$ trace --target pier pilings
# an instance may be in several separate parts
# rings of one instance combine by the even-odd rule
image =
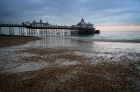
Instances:
[[[53,36],[58,35],[86,35],[99,34],[100,32],[100,30],[95,30],[95,28],[66,28],[60,27],[56,28],[46,27],[29,27],[31,26],[27,27],[22,25],[23,26],[19,25],[12,26],[12,25],[9,26],[5,25],[6,26],[1,25],[0,28],[0,35],[2,34],[2,30],[1,27],[8,27],[9,29],[9,35],[14,35],[14,27],[20,28],[19,29],[19,36],[42,36],[55,35]],[[27,30],[27,31],[25,30],[26,28]],[[27,34],[24,33],[28,32],[27,33]]]
[[[27,28],[27,36],[38,36],[37,29]]]
[[[0,35],[2,35],[2,31],[0,26]]]
[[[100,30],[95,30],[95,33],[98,34],[100,33]]]
[[[89,29],[82,28],[78,29],[77,33],[76,31],[72,31],[73,34],[78,33],[78,35],[91,35],[95,33],[95,30],[93,29]]]
[[[19,27],[19,35],[21,36],[25,36],[24,27]]]
[[[14,28],[13,27],[9,27],[9,35],[14,35]]]

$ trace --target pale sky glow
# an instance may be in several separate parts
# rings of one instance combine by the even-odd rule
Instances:
[[[140,31],[140,26],[97,26],[96,29],[98,29],[106,31]]]
[[[140,31],[140,0],[0,0],[0,23],[1,23],[2,19],[4,23],[16,23],[16,21],[19,23],[27,21],[31,22],[35,19],[38,22],[41,18],[44,22],[48,21],[50,24],[67,25],[72,25],[76,24],[80,21],[82,17],[85,19],[85,22],[89,22],[94,24],[95,28],[105,31],[107,30],[110,31],[117,30],[122,30],[124,31],[129,29],[131,31]],[[112,26],[116,26],[117,27],[112,27]]]

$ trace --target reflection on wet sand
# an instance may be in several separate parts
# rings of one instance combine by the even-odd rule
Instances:
[[[139,79],[140,71],[140,43],[124,43],[104,42],[84,41],[80,39],[79,40],[54,37],[47,37],[41,40],[33,41],[23,45],[10,47],[0,48],[0,73],[1,83],[0,90],[5,91],[53,91],[51,92],[58,91],[115,91],[139,91],[140,87],[140,77]]]

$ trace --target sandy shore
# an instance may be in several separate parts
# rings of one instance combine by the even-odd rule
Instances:
[[[101,92],[99,91],[106,92],[131,91],[138,92],[140,88],[140,79],[139,75],[140,69],[140,63],[139,61],[140,53],[136,52],[130,48],[122,50],[118,50],[119,46],[117,49],[111,48],[114,50],[110,52],[110,48],[105,50],[99,46],[92,50],[87,50],[79,46],[84,45],[85,42],[71,40],[55,38],[47,38],[47,41],[42,39],[42,42],[46,41],[46,42],[50,41],[51,42],[46,44],[50,44],[67,44],[71,42],[76,44],[75,47],[71,47],[65,46],[64,47],[58,46],[54,48],[50,48],[44,47],[46,48],[38,47],[25,47],[24,49],[20,49],[15,51],[11,51],[5,52],[5,50],[2,51],[6,53],[1,53],[0,56],[4,56],[3,58],[1,57],[0,60],[2,65],[0,67],[0,91],[5,92],[10,92],[12,91],[17,92],[21,91],[22,92],[58,92],[63,92],[67,91],[72,92],[86,92],[84,91],[93,92]],[[89,47],[94,48],[90,44],[92,43],[86,43],[85,48]],[[7,53],[12,53],[12,55],[7,56],[6,52]],[[18,44],[12,43],[11,47]],[[16,40],[17,42],[21,40]],[[100,43],[102,47],[103,44]]]
[[[4,47],[8,47],[12,46],[21,45],[26,43],[30,41],[40,40],[42,38],[36,37],[25,37],[21,36],[23,37],[17,36],[0,36],[0,48]]]

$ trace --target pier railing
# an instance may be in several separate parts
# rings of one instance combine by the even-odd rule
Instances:
[[[31,27],[31,25],[27,25],[17,24],[0,24],[0,27]]]

